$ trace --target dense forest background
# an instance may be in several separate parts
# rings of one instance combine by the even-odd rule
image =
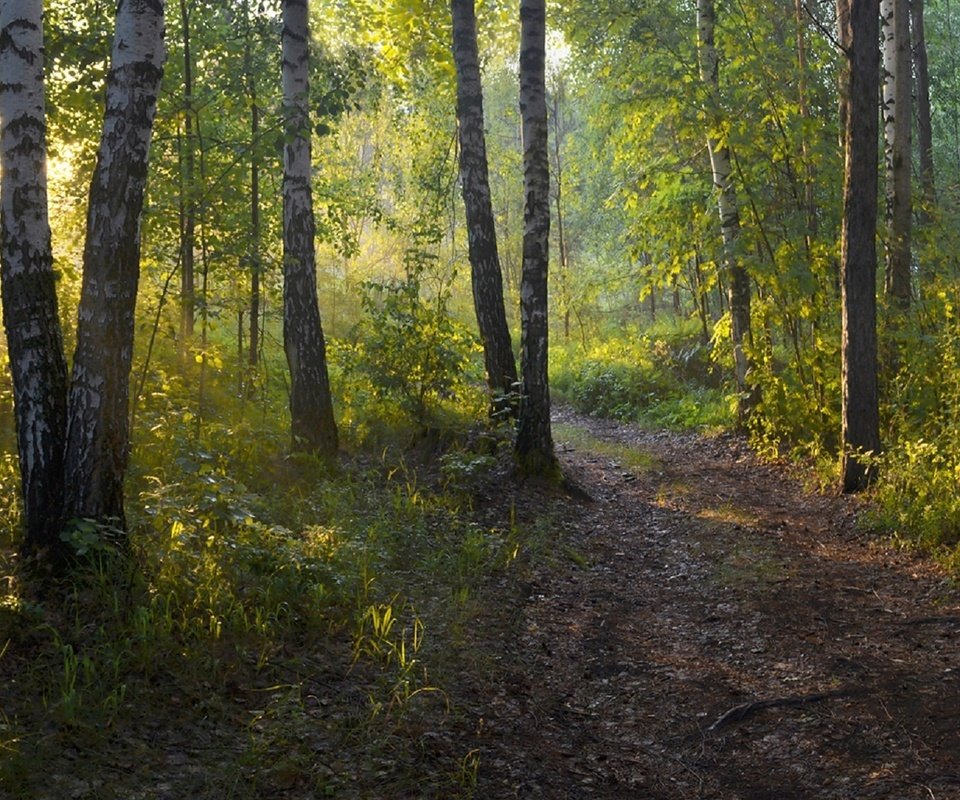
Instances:
[[[49,619],[16,570],[22,522],[12,383],[5,369],[0,393],[2,570],[8,581],[0,645],[33,614],[54,632],[43,650],[55,673],[26,675],[69,725],[91,710],[112,721],[120,712],[128,685],[116,678],[127,667],[146,675],[162,659],[191,658],[198,675],[220,674],[231,659],[210,642],[262,640],[257,669],[276,658],[290,630],[350,629],[356,658],[386,666],[392,677],[378,708],[388,708],[422,689],[414,657],[430,600],[380,577],[404,563],[413,584],[452,569],[458,624],[468,617],[476,573],[513,562],[528,531],[509,525],[494,534],[463,517],[464,488],[496,475],[514,435],[510,414],[487,415],[491,405],[474,308],[460,172],[456,79],[449,4],[432,0],[333,0],[310,3],[310,96],[317,286],[341,454],[339,463],[290,445],[288,364],[284,354],[283,152],[290,140],[282,109],[280,2],[177,0],[166,7],[166,60],[150,152],[130,388],[131,461],[126,484],[126,522],[140,580],[116,577],[113,532],[102,521],[74,520],[62,537],[98,577],[70,596],[85,615],[133,592],[96,631],[72,627],[82,613]],[[715,8],[715,63],[706,60],[703,21],[713,3],[571,0],[547,6],[546,89],[550,178],[549,371],[552,400],[585,412],[669,429],[742,430],[761,458],[802,462],[821,487],[836,488],[844,449],[841,268],[844,215],[844,61],[834,2],[731,0]],[[877,316],[880,451],[861,454],[872,482],[870,523],[902,545],[921,545],[955,568],[960,562],[960,260],[960,10],[947,0],[884,3],[883,39],[897,13],[910,16],[896,42],[907,66],[883,60],[881,87],[897,75],[903,120],[894,154],[894,99],[879,96]],[[50,220],[65,352],[74,352],[91,179],[97,160],[115,8],[98,0],[44,3]],[[485,0],[476,4],[490,182],[507,320],[519,346],[524,224],[524,147],[517,66],[520,38],[516,4]],[[425,455],[443,491],[427,497],[411,464]],[[26,781],[25,754],[8,775]],[[533,535],[532,558],[549,548]]]

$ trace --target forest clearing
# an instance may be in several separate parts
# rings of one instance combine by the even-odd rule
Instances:
[[[960,597],[960,10],[948,0],[564,0],[0,0],[0,783],[0,797],[20,800],[286,798],[647,798],[651,799],[960,798]]]

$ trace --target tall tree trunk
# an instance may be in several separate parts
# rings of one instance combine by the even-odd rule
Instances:
[[[261,294],[260,283],[262,268],[261,247],[260,196],[260,110],[258,101],[257,82],[252,59],[252,37],[249,0],[246,0],[245,11],[246,34],[245,43],[245,68],[247,72],[247,88],[250,107],[251,164],[250,209],[250,323],[248,362],[251,367],[257,367],[259,358],[260,332],[260,308]]]
[[[816,170],[810,150],[806,125],[804,124],[801,139],[801,151],[804,167],[804,204],[807,221],[806,241],[808,254],[818,231],[818,223],[816,197]],[[807,28],[803,0],[795,0],[795,10],[798,77],[798,97],[801,120],[805,123],[810,117],[807,84],[807,71],[808,67],[806,37]]]
[[[738,256],[737,250],[740,233],[740,218],[729,148],[716,136],[723,126],[719,92],[719,61],[714,41],[715,11],[713,0],[698,0],[698,44],[701,78],[705,83],[708,94],[708,147],[717,195],[724,254],[723,258],[731,320],[731,333],[737,389],[739,394],[738,415],[741,422],[745,421],[751,409],[751,393],[746,379],[749,366],[745,348],[750,328],[750,288],[749,277]]]
[[[290,400],[293,446],[297,448],[333,455],[339,446],[327,369],[325,346],[318,304],[315,259],[315,222],[312,202],[311,165],[311,131],[309,113],[309,32],[307,0],[283,0],[282,62],[283,104],[286,130],[283,185],[284,345],[291,377]]]
[[[180,210],[181,290],[180,296],[181,306],[180,334],[181,346],[185,354],[188,343],[194,334],[196,293],[195,286],[195,261],[197,192],[195,163],[193,63],[191,41],[191,11],[187,0],[180,0],[179,4],[182,32],[183,62],[183,106],[184,136],[183,141]]]
[[[124,524],[123,483],[129,448],[128,398],[134,336],[134,316],[139,275],[140,228],[151,134],[163,69],[164,0],[119,0],[110,71],[107,78],[106,103],[103,130],[89,197],[82,287],[78,317],[77,341],[69,399],[65,463],[67,515]]]
[[[910,4],[915,86],[920,175],[922,202],[921,222],[927,222],[931,211],[936,204],[935,173],[933,153],[929,71],[924,26],[924,0],[911,0]]]
[[[841,262],[842,289],[842,488],[847,493],[865,488],[873,478],[873,470],[861,455],[880,452],[877,371],[876,297],[877,164],[878,118],[876,105],[879,89],[879,15],[876,0],[838,0],[838,19],[840,40],[845,56],[843,91],[846,107],[844,198]]]
[[[883,87],[883,114],[885,149],[886,197],[886,218],[887,228],[885,288],[895,307],[902,310],[909,308],[911,297],[910,267],[911,263],[911,131],[912,117],[911,108],[912,86],[909,17],[909,0],[881,0],[884,78]]]
[[[554,169],[554,198],[557,226],[557,241],[559,252],[560,286],[560,306],[563,311],[564,333],[564,341],[570,341],[570,317],[571,311],[569,251],[564,222],[562,146],[565,134],[563,121],[564,83],[559,81],[553,96],[552,118],[554,129],[553,165]]]
[[[550,189],[547,116],[545,84],[545,0],[521,0],[520,84],[520,108],[522,117],[525,203],[521,292],[521,329],[522,394],[516,443],[516,452],[521,469],[531,474],[547,474],[556,468],[550,420],[550,404],[548,380],[548,270],[550,211]]]
[[[66,370],[56,296],[47,201],[45,104],[43,78],[42,0],[26,0],[20,3],[0,2],[0,152],[0,249],[3,313],[13,385],[25,529],[24,551],[30,553],[58,548],[63,498],[62,457],[66,423]]]
[[[457,109],[459,129],[461,183],[466,215],[474,303],[484,354],[488,385],[494,396],[492,411],[516,413],[515,404],[507,399],[516,392],[517,369],[504,307],[503,284],[489,184],[484,122],[484,116],[474,0],[451,0],[453,31],[453,48],[457,77]]]

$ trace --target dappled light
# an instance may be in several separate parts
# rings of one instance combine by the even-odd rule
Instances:
[[[565,1],[269,0],[122,2],[0,2],[0,364],[0,797],[22,800],[420,799],[947,800],[959,791],[960,615],[960,295],[958,10],[944,0],[822,3]]]

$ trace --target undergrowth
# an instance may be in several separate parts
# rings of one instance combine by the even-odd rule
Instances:
[[[471,487],[488,481],[504,456],[496,432],[477,432],[475,423],[435,397],[428,421],[418,406],[415,420],[400,412],[363,441],[361,410],[352,410],[357,423],[348,439],[352,453],[336,463],[289,453],[283,413],[210,393],[202,427],[191,410],[190,398],[167,391],[146,399],[138,413],[127,505],[131,547],[122,553],[91,523],[79,522],[68,535],[78,561],[68,580],[41,584],[19,569],[14,550],[18,519],[16,463],[11,455],[0,461],[2,545],[0,549],[0,678],[6,687],[0,707],[0,796],[15,798],[192,796],[198,798],[472,796],[479,760],[453,729],[463,713],[449,684],[489,655],[475,650],[472,634],[491,577],[522,569],[528,558],[547,552],[549,525],[524,527],[508,519],[490,526],[474,519]]]
[[[551,351],[551,389],[556,400],[568,403],[581,412],[670,429],[713,429],[731,425],[734,419],[734,407],[728,393],[724,392],[716,365],[711,360],[710,345],[702,341],[700,330],[690,321],[680,322],[670,321],[643,331],[618,332],[585,348],[579,345],[554,346]]]

